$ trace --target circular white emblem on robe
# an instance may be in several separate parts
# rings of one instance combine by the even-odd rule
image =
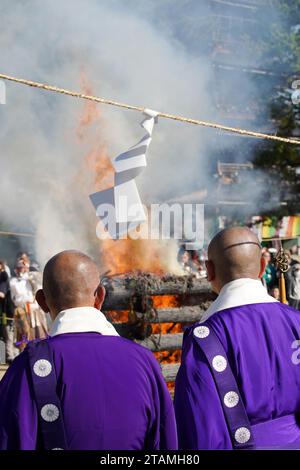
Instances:
[[[41,359],[36,361],[33,367],[34,372],[37,376],[41,377],[45,377],[49,375],[50,374],[52,370],[52,366],[50,362],[48,360],[44,359]]]
[[[239,400],[239,396],[236,392],[232,391],[229,392],[224,395],[224,405],[225,403],[226,407],[231,408],[235,407],[238,404]]]
[[[241,427],[237,429],[235,433],[235,439],[238,443],[243,444],[249,441],[251,434],[249,429],[245,427]]]
[[[214,369],[218,372],[222,372],[226,369],[227,365],[227,361],[224,356],[220,355],[216,355],[213,359],[212,361],[212,365]]]
[[[44,420],[48,422],[52,422],[58,419],[59,415],[59,410],[57,406],[53,404],[47,404],[43,406],[41,410],[41,415]]]
[[[209,336],[210,332],[209,328],[205,326],[199,326],[195,328],[193,332],[194,335],[199,338],[205,338]]]

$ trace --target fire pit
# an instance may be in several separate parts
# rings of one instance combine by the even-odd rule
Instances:
[[[203,314],[215,297],[206,279],[199,279],[192,275],[186,276],[166,275],[160,276],[147,273],[139,273],[137,274],[125,274],[103,278],[102,282],[106,289],[107,294],[103,309],[108,319],[112,321],[120,335],[135,341],[151,350],[161,365],[164,377],[171,391],[172,391],[180,363],[181,349],[184,327],[200,320]]]

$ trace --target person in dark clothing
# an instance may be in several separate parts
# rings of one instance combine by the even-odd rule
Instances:
[[[0,261],[0,311],[1,321],[3,313],[6,313],[7,308],[6,303],[7,305],[7,297],[9,293],[10,287],[9,282],[9,278],[7,273],[5,270],[5,265],[4,261]]]
[[[291,306],[299,310],[300,310],[300,263],[295,263],[297,264],[293,264],[288,272],[286,277],[287,285],[287,296],[290,307]]]
[[[17,349],[14,345],[14,324],[13,320],[14,306],[11,298],[9,277],[6,271],[6,266],[4,261],[0,261],[0,334],[2,338],[4,338],[6,346],[6,354],[7,362],[11,362],[15,358],[18,353]]]
[[[272,262],[271,254],[269,251],[265,251],[262,255],[265,261],[265,271],[262,277],[262,281],[266,288],[267,288],[268,292],[270,292],[272,288],[276,285],[278,281],[276,272],[276,268]]]

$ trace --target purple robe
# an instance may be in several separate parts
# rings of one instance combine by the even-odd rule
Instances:
[[[107,336],[93,333],[73,333],[61,334],[48,339],[49,346],[52,352],[57,380],[57,393],[61,406],[68,449],[91,450],[108,450],[177,449],[176,427],[172,401],[158,365],[152,353],[143,347],[118,336]],[[0,384],[0,449],[22,449],[29,450],[42,448],[41,439],[38,424],[38,411],[34,396],[27,349],[16,358],[6,373]]]
[[[180,449],[233,449],[233,442],[228,417],[238,402],[243,403],[250,426],[251,436],[257,448],[284,448],[293,447],[300,448],[300,326],[300,312],[280,303],[259,303],[228,308],[213,314],[206,321],[189,327],[185,333],[183,345],[182,362],[176,381],[175,394],[175,409],[177,422],[179,445]],[[213,332],[222,346],[226,357],[225,365],[220,362],[216,364],[217,373],[212,370],[213,362],[209,362],[201,347],[201,338],[206,337],[209,331]],[[223,376],[227,361],[232,373],[238,393],[221,394],[219,385],[224,388]],[[243,432],[238,437],[245,441],[251,437]]]

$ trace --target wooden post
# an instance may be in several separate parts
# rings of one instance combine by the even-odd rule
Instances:
[[[282,303],[287,304],[288,304],[288,302],[286,296],[286,289],[284,273],[288,271],[289,267],[288,259],[282,247],[283,246],[281,246],[277,254],[276,259],[276,264],[278,268],[280,271],[279,288],[280,292],[280,299]]]
[[[288,304],[287,298],[286,295],[286,286],[285,281],[284,274],[282,271],[280,274],[279,284],[280,298],[282,303],[287,304]]]

